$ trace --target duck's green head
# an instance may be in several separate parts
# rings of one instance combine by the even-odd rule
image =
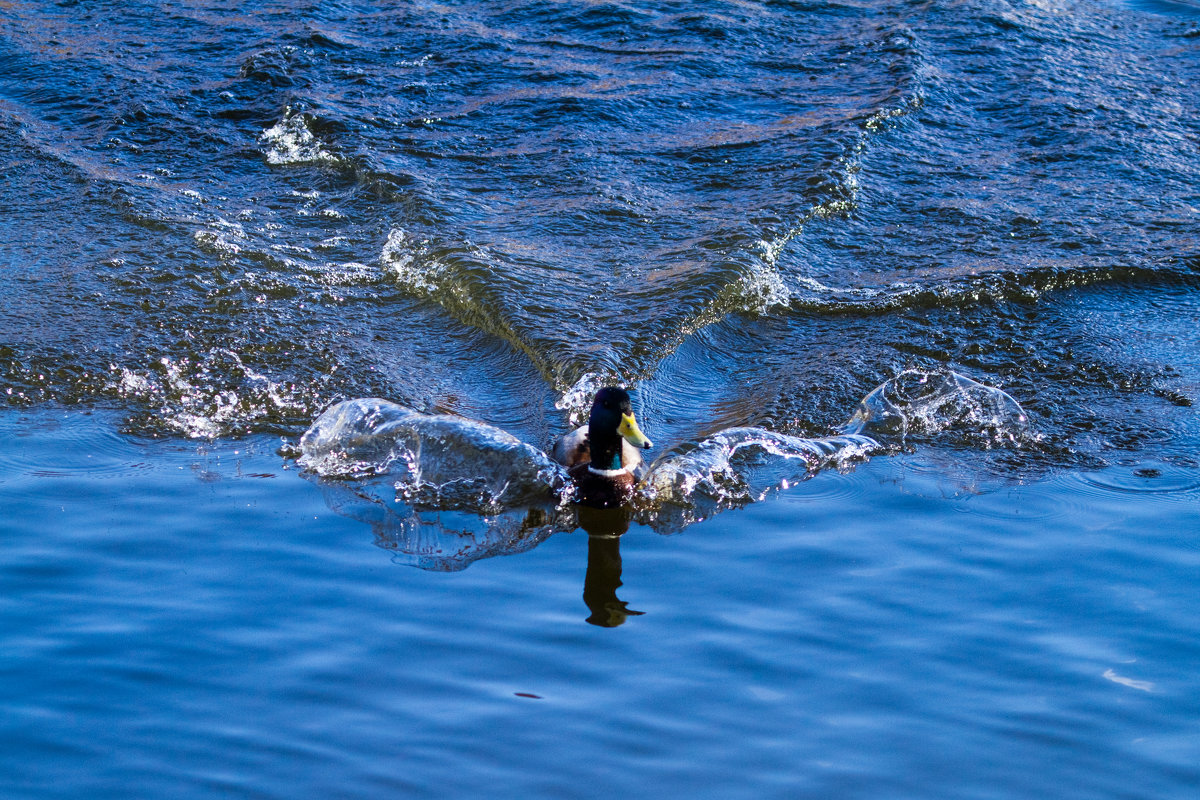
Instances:
[[[652,447],[652,443],[640,430],[633,413],[629,395],[625,390],[614,387],[607,387],[600,390],[595,397],[590,414],[588,430],[592,462],[598,469],[620,469],[620,442],[622,438],[635,447],[645,449]]]

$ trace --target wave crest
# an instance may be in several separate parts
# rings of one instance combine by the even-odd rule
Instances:
[[[323,478],[356,479],[387,475],[399,498],[418,507],[471,510],[484,513],[527,503],[557,500],[566,484],[565,471],[544,453],[492,425],[453,416],[425,414],[386,400],[370,398],[342,401],[323,413],[301,439],[299,465]]]
[[[704,439],[691,451],[666,457],[652,466],[646,479],[648,505],[642,519],[657,529],[676,530],[724,510],[763,500],[772,493],[808,479],[827,468],[844,469],[865,461],[882,447],[871,437],[859,433],[822,438],[802,438],[758,428],[727,429]]]

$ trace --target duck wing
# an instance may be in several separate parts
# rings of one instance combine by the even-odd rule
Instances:
[[[554,444],[551,455],[554,460],[568,468],[581,463],[590,462],[590,450],[588,438],[588,426],[583,426],[572,432],[563,436]]]

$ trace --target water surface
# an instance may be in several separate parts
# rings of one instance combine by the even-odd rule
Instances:
[[[1192,797],[1200,775],[1194,606],[1199,492],[1200,16],[1187,1],[589,3],[21,2],[0,3],[0,429],[0,795],[16,797],[401,796],[632,796],[787,797]],[[376,396],[428,415],[479,420],[539,451],[581,420],[591,391],[608,381],[628,384],[659,465],[717,464],[713,492],[683,469],[685,491],[613,521],[558,508],[481,509],[411,497],[388,480],[300,470],[300,436],[335,402]],[[874,433],[880,446],[846,458],[795,460],[802,443],[835,438],[873,388],[911,374],[955,375],[1006,391],[1025,415],[1019,435],[967,412]]]
[[[1189,796],[1199,775],[1196,584],[1200,473],[1166,466],[1065,473],[1030,484],[1003,486],[948,475],[935,454],[876,459],[848,474],[828,472],[774,499],[664,537],[635,523],[620,541],[620,597],[636,615],[615,629],[585,624],[589,539],[581,532],[556,534],[520,555],[485,559],[450,574],[399,566],[360,523],[330,511],[317,487],[275,455],[269,437],[205,446],[132,440],[116,432],[111,415],[7,413],[0,493],[6,510],[0,592],[4,599],[2,771],[6,797],[567,796],[866,797]]]

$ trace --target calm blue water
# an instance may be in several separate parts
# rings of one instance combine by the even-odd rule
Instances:
[[[716,797],[1193,798],[1200,783],[1200,627],[1195,615],[1200,518],[1200,13],[1193,2],[610,2],[22,2],[0,2],[0,797]],[[539,450],[578,423],[596,386],[623,382],[655,447],[649,488],[630,515],[603,518],[545,505],[475,506],[441,486],[431,495],[306,458],[300,436],[336,401],[373,397],[497,427]],[[854,453],[829,442],[876,386],[927,388],[953,374],[1008,393],[911,404]],[[517,471],[469,439],[423,453],[423,466],[478,471],[508,487]],[[800,458],[819,439],[827,459]]]
[[[876,459],[850,474],[826,473],[776,498],[664,537],[636,524],[620,541],[622,600],[641,614],[614,629],[589,625],[582,596],[590,543],[582,532],[556,534],[527,553],[483,560],[458,573],[424,571],[397,564],[362,525],[330,511],[317,486],[286,467],[268,436],[208,445],[133,440],[114,431],[112,416],[69,411],[5,414],[0,496],[7,513],[3,526],[0,772],[5,797],[629,796],[772,797],[1189,797],[1200,779],[1200,626],[1195,615],[1200,472],[1164,466],[1151,478],[1125,468],[1063,473],[1025,485],[979,484],[963,473],[950,478],[935,454]]]

